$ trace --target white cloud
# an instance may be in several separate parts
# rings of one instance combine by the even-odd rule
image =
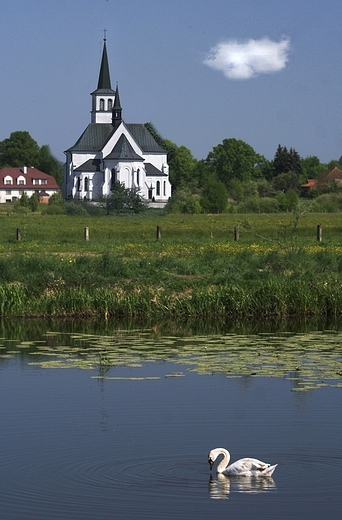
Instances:
[[[219,43],[218,45],[212,48],[203,63],[216,70],[222,71],[228,79],[245,80],[259,75],[263,73],[271,73],[276,72],[285,68],[288,61],[288,56],[290,48],[290,39],[286,36],[278,42],[270,40],[267,36],[259,40],[252,39],[241,42],[233,39]]]

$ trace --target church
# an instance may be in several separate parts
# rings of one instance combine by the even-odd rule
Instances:
[[[171,196],[171,188],[166,150],[160,147],[144,124],[127,123],[123,120],[118,85],[112,90],[105,37],[104,42],[97,89],[91,93],[92,99],[91,121],[74,145],[64,152],[66,156],[65,173],[63,188],[63,195],[65,199],[83,200],[95,201],[102,197],[107,197],[111,195],[113,186],[117,181],[124,184],[126,188],[136,189],[141,197],[152,206],[163,206]]]

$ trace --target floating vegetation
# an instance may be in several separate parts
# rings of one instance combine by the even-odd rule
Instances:
[[[92,379],[97,379],[116,380],[122,380],[135,381],[154,380],[158,380],[162,378],[159,376],[136,377],[116,377],[102,376],[98,375],[100,376],[91,376]]]
[[[45,341],[16,342],[15,347],[11,341],[3,340],[8,349],[3,348],[0,359],[27,359],[30,365],[53,369],[68,368],[90,370],[94,379],[143,381],[175,377],[185,377],[189,371],[204,375],[222,374],[228,378],[265,377],[282,377],[291,382],[293,391],[305,391],[329,386],[342,387],[342,332],[330,331],[321,332],[272,334],[268,333],[247,335],[234,333],[211,335],[197,335],[184,337],[174,336],[162,336],[150,329],[118,330],[111,336],[88,334],[50,332],[44,335]],[[169,372],[160,369],[157,376],[140,375],[139,371],[145,369],[150,364],[162,365],[166,363],[172,363],[186,368],[182,370]],[[134,377],[122,375],[122,369],[134,370]]]

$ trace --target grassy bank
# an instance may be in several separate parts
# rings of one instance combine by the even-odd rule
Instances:
[[[342,287],[342,214],[319,215],[307,214],[296,224],[292,215],[256,215],[239,218],[235,215],[143,218],[93,218],[38,216],[0,216],[0,313],[4,316],[24,315],[43,316],[169,317],[245,317],[307,315],[335,316],[341,313]],[[323,227],[323,242],[316,241],[316,227],[319,222]],[[239,225],[239,240],[234,242],[233,227]],[[156,240],[156,225],[161,226],[161,240]],[[89,227],[89,241],[84,240],[84,227]],[[21,229],[21,241],[16,240],[16,228]]]

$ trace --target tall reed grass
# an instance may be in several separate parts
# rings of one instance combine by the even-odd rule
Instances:
[[[114,317],[176,317],[180,318],[193,317],[221,318],[228,317],[315,316],[336,316],[342,313],[342,254],[332,248],[304,248],[287,251],[245,247],[227,253],[226,247],[214,247],[210,244],[196,248],[168,248],[156,254],[154,250],[145,251],[144,255],[127,255],[123,252],[98,255],[14,254],[0,257],[0,312],[2,316],[91,316]]]

